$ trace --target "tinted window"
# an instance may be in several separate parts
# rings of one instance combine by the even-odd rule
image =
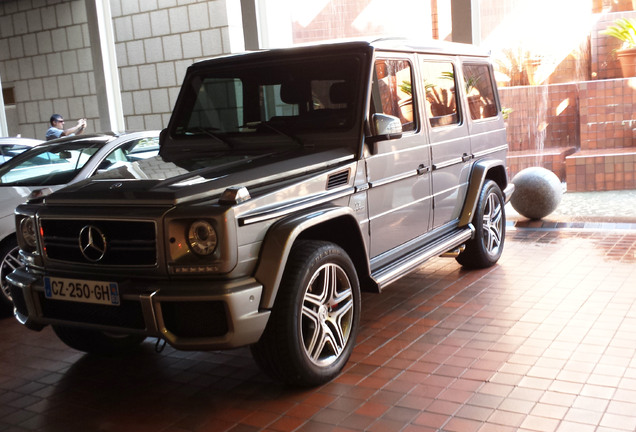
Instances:
[[[467,63],[463,65],[464,83],[466,90],[471,117],[474,120],[496,117],[498,115],[497,104],[494,91],[493,82],[491,78],[490,69],[487,64]]]
[[[414,104],[412,94],[412,75],[411,66],[409,62],[405,60],[394,60],[377,60],[375,64],[372,109],[372,113],[381,113],[394,116],[400,119],[404,131],[415,130]]]
[[[239,66],[206,71],[205,76],[193,76],[189,84],[192,97],[192,105],[180,107],[174,135],[184,137],[192,137],[212,134],[223,140],[244,139],[250,136],[280,134],[285,131],[321,133],[348,130],[353,126],[359,80],[359,60],[354,57],[326,57],[318,59],[288,59],[265,63],[251,63]]]
[[[426,97],[426,111],[431,127],[437,127],[461,123],[457,105],[456,94],[456,81],[454,65],[450,62],[446,61],[441,62],[429,61],[422,61],[421,66],[423,81]]]

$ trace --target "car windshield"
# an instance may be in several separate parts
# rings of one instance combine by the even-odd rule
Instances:
[[[188,139],[205,138],[217,147],[229,149],[254,139],[263,140],[270,136],[287,145],[301,145],[308,136],[351,131],[355,123],[359,96],[361,60],[353,54],[302,58],[284,58],[266,62],[248,62],[230,67],[210,67],[197,75],[191,76],[182,96],[184,103],[179,109],[171,136],[178,139]]]
[[[105,143],[101,141],[82,141],[78,142],[39,146],[31,150],[20,157],[13,160],[0,168],[0,184],[20,186],[44,186],[64,184],[72,180],[90,159]]]
[[[0,164],[4,163],[17,155],[31,148],[30,146],[18,144],[2,144],[0,147]]]

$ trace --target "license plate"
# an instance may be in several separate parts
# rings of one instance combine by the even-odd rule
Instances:
[[[45,297],[51,299],[86,303],[118,306],[120,302],[117,282],[97,281],[48,277],[44,277]]]

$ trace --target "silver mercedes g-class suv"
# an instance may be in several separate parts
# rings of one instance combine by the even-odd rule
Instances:
[[[489,55],[471,46],[450,44],[416,45],[396,38],[368,42],[348,42],[244,53],[199,62],[189,67],[170,121],[161,136],[159,157],[127,164],[16,208],[16,225],[23,266],[8,276],[17,319],[30,329],[39,330],[48,324],[68,346],[90,353],[116,353],[131,349],[150,336],[183,350],[216,350],[249,345],[258,365],[273,377],[295,385],[317,385],[336,377],[352,354],[361,313],[361,289],[379,291],[430,258],[450,254],[464,267],[479,268],[494,265],[503,252],[505,228],[504,206],[512,192],[505,169],[507,149],[506,134]]]

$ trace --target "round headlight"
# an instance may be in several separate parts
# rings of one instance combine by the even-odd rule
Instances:
[[[37,244],[36,237],[36,233],[34,220],[30,217],[26,217],[20,222],[20,226],[21,234],[26,244],[31,247],[35,248]]]
[[[215,230],[209,222],[202,220],[198,220],[191,224],[188,231],[188,242],[190,247],[196,254],[205,256],[213,253],[217,244],[217,236]]]

